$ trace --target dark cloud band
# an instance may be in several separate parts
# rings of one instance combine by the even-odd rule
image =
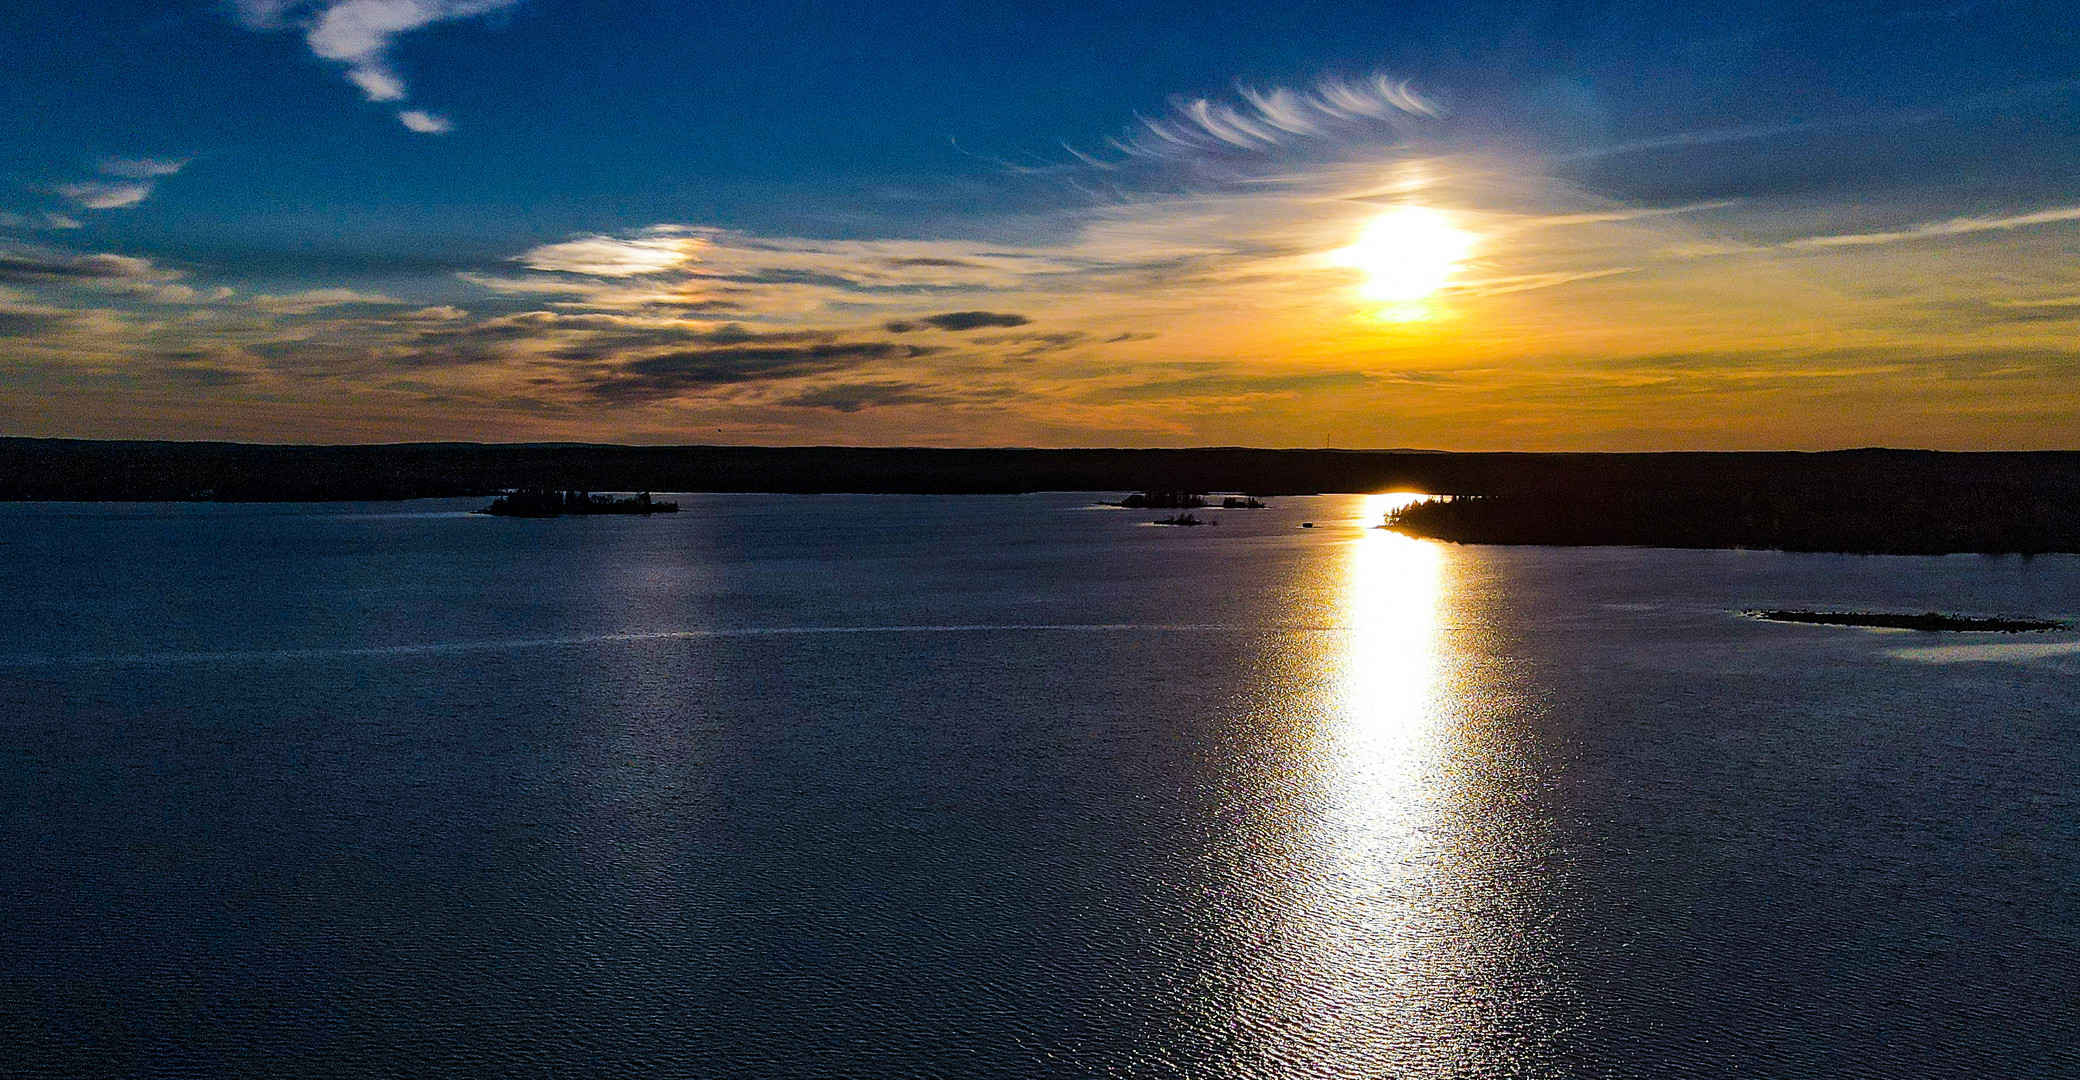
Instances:
[[[908,333],[928,327],[946,331],[957,332],[988,328],[1007,328],[1027,325],[1031,320],[1020,314],[983,311],[958,311],[928,316],[913,320],[891,321],[884,326],[891,333]]]

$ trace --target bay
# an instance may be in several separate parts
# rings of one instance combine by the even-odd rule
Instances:
[[[682,496],[677,516],[539,520],[476,517],[474,500],[352,505],[8,504],[0,517],[0,1037],[11,1075],[676,1076],[2038,1076],[2079,1074],[2080,634],[1960,635],[1758,623],[1744,608],[1931,610],[2080,619],[2080,558],[1895,558],[1753,552],[1459,547],[1374,530],[1391,497],[1288,498],[1190,530],[1072,493],[1008,497]]]

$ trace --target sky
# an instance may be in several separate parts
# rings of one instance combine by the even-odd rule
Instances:
[[[2080,17],[2067,4],[1959,0],[1889,3],[1090,2],[691,3],[674,0],[0,0],[0,435],[303,442],[498,441],[903,445],[1402,447],[1454,450],[2080,449]]]

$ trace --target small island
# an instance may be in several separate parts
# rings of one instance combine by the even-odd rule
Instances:
[[[1222,509],[1264,509],[1269,505],[1251,495],[1244,494],[1240,496],[1228,496],[1223,498],[1221,503]]]
[[[1190,513],[1183,513],[1157,520],[1150,524],[1161,526],[1200,526],[1208,523]]]
[[[1746,616],[1764,621],[1821,625],[1900,629],[1937,632],[1954,632],[1963,631],[2008,633],[2049,631],[2068,628],[2064,622],[2048,620],[1964,616],[1930,612],[1917,614],[1905,613],[1870,613],[1791,610],[1751,610],[1742,612]]]
[[[575,515],[676,513],[680,509],[676,502],[654,501],[647,491],[628,498],[617,499],[609,495],[573,490],[517,489],[506,493],[477,513],[496,516],[542,518]]]
[[[1195,509],[1208,507],[1209,503],[1203,494],[1183,491],[1146,491],[1130,494],[1118,502],[1105,504],[1130,509]]]

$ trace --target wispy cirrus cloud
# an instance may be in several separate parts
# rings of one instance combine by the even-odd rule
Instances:
[[[1785,246],[1794,249],[1814,249],[1875,246],[1966,235],[2080,221],[2080,207],[2060,207],[2030,213],[1998,216],[1969,216],[1918,224],[1899,230],[1817,236],[1790,241]]]
[[[521,0],[236,0],[236,13],[243,26],[256,31],[301,30],[313,55],[342,66],[344,77],[359,89],[367,101],[379,103],[404,102],[409,96],[407,85],[390,60],[389,52],[397,37],[438,23],[472,18],[515,7]],[[427,134],[445,133],[453,128],[447,117],[421,109],[400,109],[395,116],[411,131]]]
[[[513,260],[530,270],[607,279],[655,279],[678,275],[717,285],[825,284],[864,292],[1005,287],[1033,274],[1072,269],[1075,263],[1055,252],[1027,246],[934,240],[838,240],[763,235],[687,224],[659,224],[621,234],[593,234],[534,248]]]
[[[102,178],[57,185],[55,191],[81,208],[96,210],[129,208],[141,204],[153,193],[158,180],[178,173],[188,164],[186,160],[154,158],[115,158],[103,160],[98,170]],[[53,227],[66,228],[51,214]]]
[[[106,176],[127,178],[137,180],[148,180],[178,174],[189,162],[185,159],[147,158],[113,158],[102,161],[99,171]]]
[[[1009,245],[946,240],[842,240],[762,235],[700,226],[662,224],[619,234],[581,236],[531,249],[513,260],[526,274],[469,274],[467,280],[501,294],[560,297],[555,306],[569,309],[629,311],[662,310],[793,325],[833,319],[889,321],[940,315],[964,296],[983,296],[1075,277],[1114,260],[1053,245]]]
[[[1418,120],[1440,117],[1443,107],[1417,92],[1410,83],[1377,73],[1365,79],[1325,77],[1304,88],[1237,86],[1233,100],[1175,97],[1166,115],[1140,118],[1134,128],[1104,141],[1110,152],[1066,148],[1085,165],[1110,169],[1132,159],[1170,159],[1178,156],[1272,151],[1307,142],[1334,142],[1362,134],[1376,137],[1382,127],[1387,133],[1406,135]]]

